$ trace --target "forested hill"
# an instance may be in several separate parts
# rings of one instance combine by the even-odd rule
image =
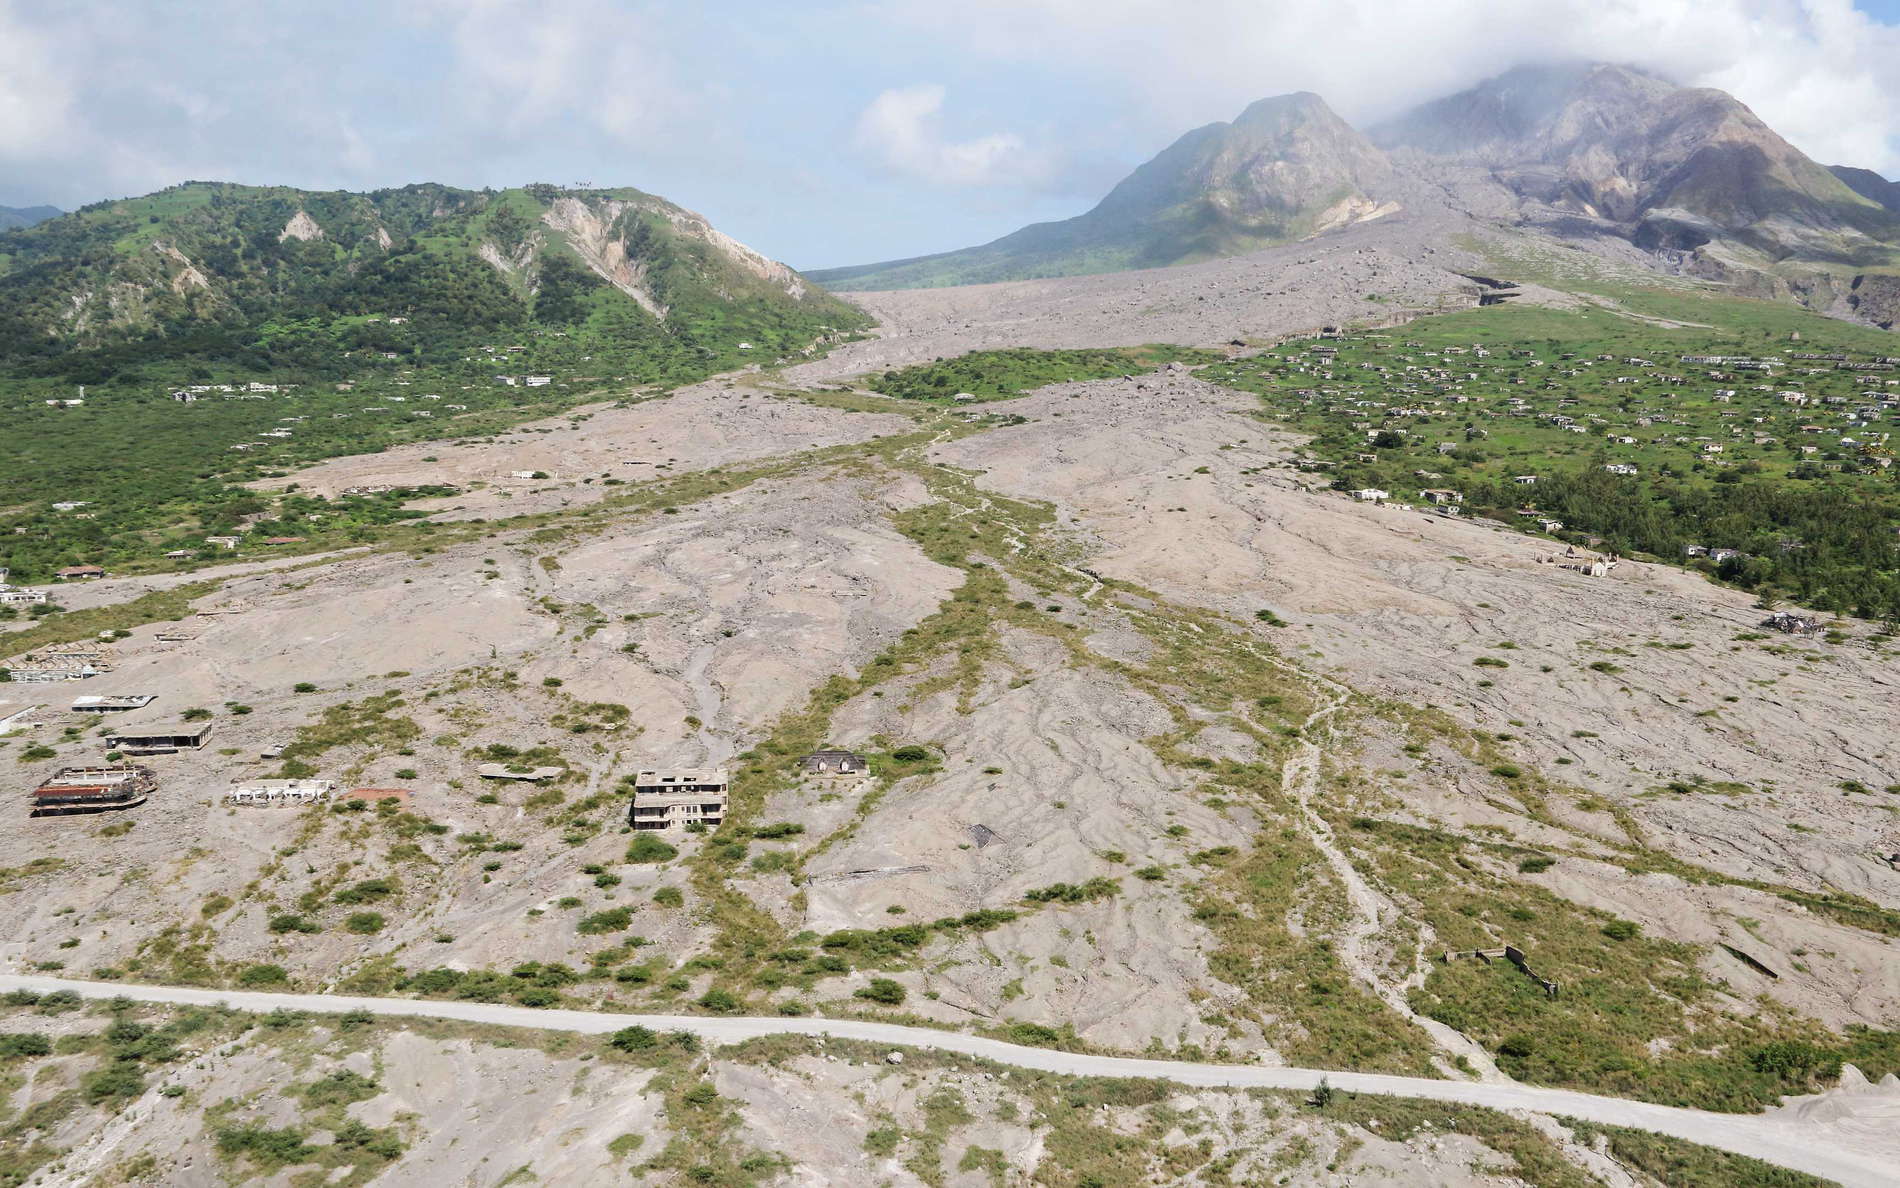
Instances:
[[[59,215],[61,211],[54,207],[42,205],[30,207],[20,208],[0,206],[0,231],[9,230],[34,224]]]
[[[139,198],[102,203],[0,235],[0,374],[101,383],[167,360],[237,363],[253,368],[323,370],[339,358],[327,338],[315,352],[298,352],[299,335],[281,332],[286,325],[354,318],[406,319],[414,338],[446,343],[502,328],[604,328],[666,360],[726,354],[744,340],[762,353],[797,350],[825,332],[863,325],[863,316],[790,270],[718,232],[700,216],[637,189],[575,190],[539,185],[500,191],[469,191],[429,183],[358,194],[192,182]]]

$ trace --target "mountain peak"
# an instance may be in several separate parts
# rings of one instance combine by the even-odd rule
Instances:
[[[964,283],[1163,266],[1226,255],[1304,238],[1397,210],[1388,193],[1394,172],[1384,154],[1312,92],[1295,92],[1255,101],[1230,123],[1213,123],[1190,131],[1125,178],[1091,211],[1066,221],[1034,225],[982,247],[930,257],[814,273],[813,279],[847,288]]]

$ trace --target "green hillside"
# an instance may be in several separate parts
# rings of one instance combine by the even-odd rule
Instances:
[[[151,195],[96,205],[0,236],[0,376],[53,378],[97,384],[131,373],[163,378],[163,362],[238,362],[255,369],[294,369],[330,377],[348,369],[332,356],[318,357],[264,327],[295,321],[377,317],[406,319],[428,341],[445,348],[480,332],[533,326],[609,332],[655,364],[725,357],[743,340],[762,353],[800,350],[823,332],[860,326],[863,316],[783,267],[720,235],[698,216],[637,189],[570,191],[542,185],[496,192],[418,185],[359,194],[188,182]]]
[[[42,581],[67,564],[188,568],[198,560],[158,560],[267,511],[311,549],[358,540],[379,523],[408,517],[398,497],[325,504],[296,497],[268,500],[236,485],[326,459],[410,442],[480,438],[536,416],[820,350],[867,325],[864,314],[712,229],[699,216],[637,190],[566,191],[541,186],[486,193],[429,185],[358,194],[191,183],[140,198],[102,204],[0,236],[0,409],[14,429],[0,445],[0,564],[18,581]],[[501,377],[546,377],[533,388]]]

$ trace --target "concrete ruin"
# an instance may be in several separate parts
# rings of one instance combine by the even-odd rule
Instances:
[[[334,794],[336,786],[333,781],[316,779],[263,779],[236,784],[226,792],[224,799],[227,804],[274,807],[309,804],[326,801]]]
[[[31,816],[86,814],[132,808],[142,804],[157,787],[156,777],[151,769],[139,766],[65,767],[40,784],[32,794]]]
[[[636,830],[662,830],[677,825],[697,824],[716,829],[723,821],[728,804],[729,784],[726,769],[641,770],[634,778],[634,798],[629,810],[629,825]]]
[[[126,754],[139,755],[173,753],[180,751],[201,749],[207,744],[213,729],[210,721],[186,724],[171,724],[129,728],[109,733],[105,741],[109,748]]]

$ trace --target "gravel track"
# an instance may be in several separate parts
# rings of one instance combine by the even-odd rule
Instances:
[[[1188,1086],[1311,1090],[1323,1079],[1339,1090],[1439,1100],[1500,1109],[1566,1115],[1602,1124],[1645,1129],[1835,1180],[1846,1188],[1891,1188],[1895,1181],[1890,1161],[1840,1147],[1802,1126],[1741,1115],[1726,1115],[1513,1083],[1468,1082],[1299,1068],[1270,1068],[1090,1055],[1026,1047],[968,1034],[864,1021],[814,1018],[661,1016],[528,1008],[495,1004],[313,994],[292,994],[93,982],[24,975],[0,975],[0,990],[73,991],[85,997],[177,1005],[223,1005],[247,1011],[296,1010],[323,1013],[365,1011],[379,1016],[433,1018],[591,1034],[607,1033],[638,1023],[659,1029],[688,1031],[714,1043],[726,1044],[773,1034],[816,1035],[958,1053],[1016,1067],[1071,1076],[1150,1078]]]

